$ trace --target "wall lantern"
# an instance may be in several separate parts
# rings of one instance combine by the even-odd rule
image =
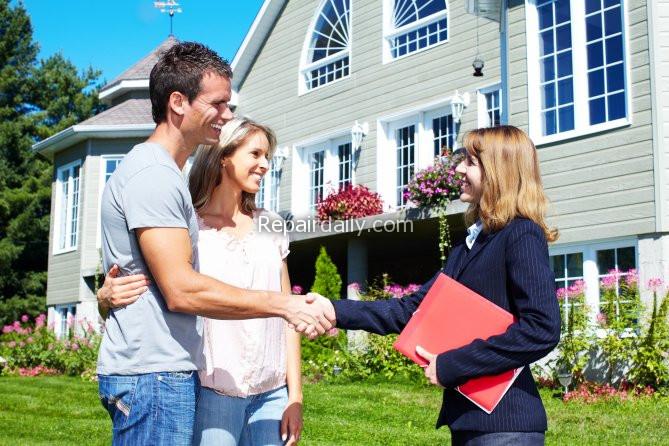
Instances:
[[[276,171],[281,171],[283,166],[284,161],[289,157],[290,152],[288,147],[284,146],[282,147],[277,147],[272,159],[273,160]]]
[[[459,123],[463,113],[465,107],[469,107],[468,106],[470,102],[470,97],[469,93],[465,92],[464,94],[460,94],[457,89],[452,97],[451,102],[451,107],[452,115],[454,123]]]

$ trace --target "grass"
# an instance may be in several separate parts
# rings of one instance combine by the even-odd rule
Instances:
[[[381,383],[328,384],[305,384],[305,430],[301,445],[421,445],[450,444],[448,429],[435,430],[434,425],[441,400],[439,389],[409,384]],[[57,377],[24,378],[3,376],[0,380],[0,445],[110,444],[110,422],[97,397],[97,385],[75,378]],[[669,397],[643,398],[625,402],[612,401],[589,404],[572,402],[565,404],[548,390],[541,391],[549,416],[549,430],[547,434],[547,445],[654,445],[669,444]]]

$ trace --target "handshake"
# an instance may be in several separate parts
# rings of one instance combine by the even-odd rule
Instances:
[[[212,293],[206,292],[199,296],[195,295],[185,301],[191,301],[191,306],[182,304],[174,309],[168,305],[171,310],[220,319],[240,319],[260,317],[280,316],[288,322],[289,327],[311,339],[329,332],[334,328],[336,320],[334,308],[330,300],[316,293],[309,293],[305,296],[301,295],[288,295],[275,292],[264,292],[250,291],[258,294],[234,297],[230,296],[225,300],[211,299]],[[128,306],[137,301],[142,294],[148,290],[151,282],[147,276],[140,274],[119,277],[120,270],[117,265],[113,265],[106,275],[103,286],[97,291],[98,309],[104,319],[109,310]],[[250,293],[246,290],[235,289],[239,292]]]
[[[335,311],[333,305],[330,300],[316,293],[309,293],[305,296],[295,295],[286,300],[286,307],[283,317],[288,322],[289,327],[311,339],[329,332],[335,327],[336,319]]]

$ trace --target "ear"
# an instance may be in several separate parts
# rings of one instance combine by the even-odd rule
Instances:
[[[177,115],[182,116],[185,114],[184,105],[188,104],[188,100],[186,96],[179,92],[175,92],[177,91],[171,93],[169,98],[168,105],[171,110]]]

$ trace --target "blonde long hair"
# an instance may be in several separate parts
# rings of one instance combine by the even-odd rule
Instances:
[[[248,138],[258,132],[264,133],[269,143],[268,160],[273,156],[276,146],[276,138],[274,133],[270,128],[244,117],[238,117],[229,121],[222,127],[218,144],[211,146],[200,145],[196,152],[195,158],[189,174],[189,188],[195,209],[199,210],[207,205],[215,188],[221,183],[221,162],[223,158],[231,156]],[[242,191],[242,197],[241,208],[244,213],[251,213],[256,209],[255,202],[255,194]]]
[[[498,231],[516,217],[525,217],[537,223],[543,230],[548,242],[554,242],[559,236],[557,229],[548,227],[545,216],[549,203],[543,188],[536,149],[530,138],[521,130],[512,126],[500,126],[496,127],[475,129],[464,135],[463,144],[468,154],[478,159],[482,170],[482,195],[479,202],[471,204],[465,214],[465,220],[468,226],[480,218],[486,231]]]

